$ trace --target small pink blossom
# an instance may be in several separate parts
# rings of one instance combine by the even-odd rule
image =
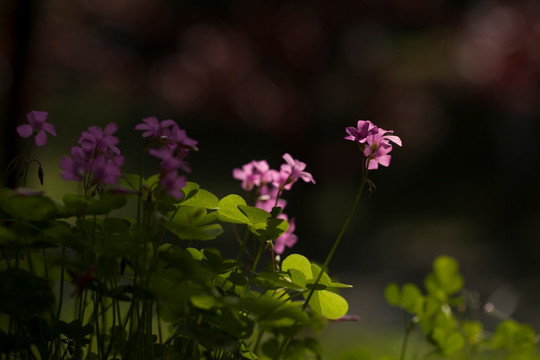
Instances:
[[[276,203],[276,199],[279,194],[279,189],[274,187],[270,187],[265,185],[266,186],[261,187],[259,191],[259,196],[257,199],[255,206],[270,213],[275,206],[281,207],[283,209],[287,206],[287,201],[281,198],[277,199]]]
[[[274,241],[274,251],[278,254],[282,254],[286,247],[290,248],[295,245],[298,239],[296,235],[293,233],[295,229],[295,218],[288,219],[287,215],[282,214],[277,217],[289,222],[289,227],[286,232],[276,239]]]
[[[157,139],[164,137],[169,137],[171,132],[170,128],[177,125],[173,120],[164,120],[160,122],[156,117],[149,117],[142,119],[142,123],[136,125],[134,129],[144,131],[142,135],[143,138],[150,137]]]
[[[184,195],[181,189],[185,187],[187,183],[185,176],[178,176],[177,172],[171,172],[161,175],[160,176],[160,186],[164,193],[173,197],[179,201]]]
[[[347,135],[344,139],[358,142],[362,144],[366,142],[369,136],[377,134],[378,129],[372,122],[363,120],[359,120],[357,123],[357,127],[347,127],[346,129]]]
[[[85,174],[90,168],[90,165],[87,161],[87,157],[85,153],[82,148],[74,145],[71,149],[71,156],[64,156],[61,161],[60,167],[63,171],[60,176],[67,181],[73,180],[74,181],[82,181]]]
[[[119,143],[119,139],[112,134],[117,131],[117,126],[115,123],[111,122],[103,129],[96,126],[89,127],[87,132],[82,132],[81,136],[78,142],[87,153],[93,153],[95,157],[99,153],[103,153],[110,156],[120,155],[120,151],[116,145]]]
[[[390,163],[392,146],[391,142],[399,146],[402,146],[402,142],[400,138],[394,135],[392,130],[385,130],[374,125],[372,122],[364,120],[359,120],[357,123],[357,127],[347,127],[345,139],[357,142],[361,145],[360,148],[366,159],[366,168],[369,170],[375,170],[380,165],[387,167]]]
[[[124,161],[124,157],[120,155],[115,157],[111,159],[107,159],[104,154],[100,154],[99,156],[94,159],[92,166],[92,171],[95,183],[104,184],[116,184],[121,175],[122,175],[120,167],[122,166]]]
[[[156,149],[149,149],[149,154],[150,154],[161,159],[160,165],[161,171],[166,172],[176,171],[177,169],[181,169],[188,173],[191,173],[191,170],[187,162],[175,156],[174,152],[170,149],[166,147],[162,148]]]
[[[27,138],[33,135],[35,136],[35,142],[37,146],[41,146],[45,145],[47,141],[47,137],[46,132],[56,137],[56,133],[54,125],[46,122],[47,117],[49,113],[42,111],[32,111],[27,114],[27,119],[30,124],[24,124],[17,127],[17,131],[20,136],[24,138]]]
[[[241,169],[237,168],[233,170],[233,177],[238,180],[242,181],[241,187],[245,190],[248,191],[252,190],[254,186],[260,187],[269,182],[273,180],[274,176],[275,170],[271,170],[267,162],[263,160],[261,161],[254,161],[244,165]]]
[[[388,167],[390,163],[391,157],[389,154],[392,149],[391,141],[400,146],[402,145],[401,139],[394,135],[388,135],[394,132],[393,131],[389,131],[379,128],[377,134],[369,136],[366,142],[367,146],[364,149],[364,155],[366,158],[366,166],[368,170],[373,170],[378,169],[379,164],[383,166]]]
[[[287,153],[282,156],[286,163],[281,165],[280,171],[275,175],[274,182],[274,186],[278,187],[283,189],[290,190],[292,186],[298,179],[302,179],[305,182],[311,182],[315,184],[313,177],[310,173],[303,171],[306,167],[306,164],[300,161],[293,158],[290,154]]]
[[[112,135],[118,129],[115,123],[109,123],[104,129],[94,126],[90,127],[88,131],[82,132],[79,142],[80,146],[75,146],[71,148],[71,156],[64,156],[61,161],[60,166],[63,171],[60,176],[65,180],[82,181],[87,179],[88,183],[84,184],[87,188],[96,184],[116,184],[121,174],[120,167],[124,164],[124,159],[116,145],[120,140]],[[92,178],[87,178],[87,174],[91,174]]]

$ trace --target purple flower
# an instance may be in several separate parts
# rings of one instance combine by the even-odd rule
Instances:
[[[118,138],[112,135],[112,134],[118,130],[116,124],[111,122],[106,126],[104,130],[96,126],[90,127],[87,132],[82,132],[81,136],[78,142],[87,153],[94,153],[96,157],[98,153],[103,153],[111,157],[120,154],[120,150],[116,146],[119,142]]]
[[[175,197],[175,199],[180,200],[184,195],[181,189],[185,187],[187,183],[185,176],[180,176],[175,172],[170,172],[163,175],[165,176],[160,175],[160,184],[162,191],[168,195]]]
[[[362,144],[366,142],[369,136],[377,134],[378,129],[372,122],[363,120],[359,120],[357,123],[357,127],[346,127],[347,136],[343,139],[359,142],[358,143]]]
[[[311,174],[304,171],[306,164],[298,160],[292,158],[290,154],[287,153],[282,156],[286,163],[281,165],[280,172],[275,175],[274,181],[274,186],[288,190],[290,190],[293,184],[299,179],[301,179],[306,182],[311,182],[315,184],[315,182]]]
[[[244,165],[241,169],[237,168],[233,170],[233,178],[237,179],[242,181],[241,187],[245,190],[248,191],[252,190],[254,186],[262,186],[267,183],[273,180],[274,176],[275,170],[271,170],[267,162],[263,160],[261,161],[254,161]]]
[[[118,180],[122,174],[120,168],[124,161],[124,156],[117,156],[111,159],[107,159],[107,157],[103,154],[101,154],[94,159],[91,170],[93,174],[94,180],[95,183],[104,184],[116,184]]]
[[[274,251],[278,254],[282,254],[287,246],[290,248],[296,244],[297,240],[297,236],[293,233],[295,229],[295,218],[288,219],[287,215],[282,214],[277,217],[289,222],[289,227],[286,232],[276,239],[274,241]]]
[[[359,120],[357,123],[357,127],[347,127],[345,139],[357,142],[361,144],[360,148],[366,158],[366,168],[369,170],[377,169],[379,165],[385,166],[389,166],[391,158],[389,154],[392,149],[391,141],[399,146],[403,146],[401,140],[398,136],[393,135],[393,130],[385,130],[374,125],[372,122],[364,120]]]
[[[185,130],[181,129],[175,124],[176,125],[172,127],[171,135],[170,133],[170,139],[179,145],[190,150],[198,150],[197,146],[198,142],[188,137]]]
[[[173,120],[165,120],[161,122],[155,117],[148,117],[141,120],[144,122],[136,125],[134,129],[144,131],[142,135],[145,138],[150,136],[156,139],[159,139],[163,137],[169,137],[171,132],[169,128],[177,125]]]
[[[394,133],[390,129],[390,131],[379,128],[377,134],[368,137],[366,142],[367,146],[363,150],[364,155],[366,158],[366,166],[368,170],[373,170],[378,169],[379,164],[383,166],[388,167],[390,163],[391,157],[389,154],[392,149],[390,142],[393,142],[399,146],[402,146],[402,140],[397,136],[388,134]]]
[[[167,144],[173,144],[173,146],[180,146],[188,150],[197,150],[196,146],[198,142],[188,137],[185,130],[179,128],[175,121],[171,120],[171,119],[160,121],[155,117],[149,117],[142,119],[142,123],[136,125],[134,129],[144,131],[142,135],[144,138],[149,137],[160,142]]]
[[[276,199],[279,194],[279,189],[274,187],[269,188],[267,185],[260,187],[260,192],[256,202],[255,206],[270,213],[275,206],[281,207],[283,209],[287,206],[287,201],[281,198],[278,199],[276,205]]]
[[[186,186],[186,177],[177,175],[179,168],[190,174],[191,170],[188,163],[184,160],[188,155],[190,150],[197,150],[197,141],[189,138],[184,130],[180,129],[174,120],[165,120],[160,122],[155,116],[142,119],[142,123],[136,125],[134,129],[143,131],[142,136],[145,138],[150,137],[150,143],[158,148],[153,148],[148,151],[150,155],[157,157],[161,160],[160,165],[160,186],[163,192],[174,197],[178,200],[183,197],[182,188]]]
[[[115,123],[110,123],[103,129],[94,126],[89,128],[87,132],[82,132],[79,142],[80,146],[75,146],[71,148],[71,156],[65,156],[61,161],[60,167],[63,171],[60,176],[65,180],[84,181],[85,190],[96,184],[116,184],[121,174],[120,168],[124,162],[124,157],[120,155],[120,151],[116,145],[120,140],[112,135],[118,129]]]
[[[180,158],[176,157],[173,151],[169,148],[165,147],[166,148],[154,149],[150,149],[148,153],[161,159],[160,165],[161,171],[167,173],[172,171],[176,171],[177,169],[181,169],[188,173],[192,173],[188,163]]]
[[[46,144],[47,140],[46,132],[56,137],[56,133],[54,125],[46,122],[47,117],[49,113],[42,111],[32,111],[27,114],[27,119],[30,124],[24,124],[17,127],[17,131],[21,137],[26,138],[30,137],[31,135],[35,135],[35,142],[37,146],[42,146]]]
[[[66,155],[61,159],[60,167],[63,171],[60,176],[67,181],[73,180],[74,181],[82,181],[86,172],[90,169],[89,163],[87,161],[87,157],[85,153],[82,148],[74,145],[71,149],[71,157]]]

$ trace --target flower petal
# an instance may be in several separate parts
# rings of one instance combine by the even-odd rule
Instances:
[[[22,138],[27,138],[32,135],[33,131],[32,126],[28,124],[24,124],[19,126],[16,129],[18,133]]]

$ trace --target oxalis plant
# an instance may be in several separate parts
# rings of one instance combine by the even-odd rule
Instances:
[[[54,125],[47,122],[47,112],[33,111],[28,114],[28,123],[17,127],[18,135],[31,141],[27,154],[18,156],[7,166],[6,173],[16,171],[21,174],[21,187],[0,190],[0,359],[322,359],[322,345],[304,329],[320,330],[327,321],[349,320],[347,301],[336,292],[349,286],[337,282],[328,275],[328,266],[354,214],[362,194],[374,189],[367,173],[390,164],[392,145],[402,145],[400,138],[368,121],[359,120],[356,127],[347,127],[345,139],[357,143],[360,150],[361,177],[358,192],[343,226],[323,262],[316,263],[299,254],[284,255],[297,241],[294,218],[286,215],[286,195],[297,181],[315,184],[313,176],[305,170],[306,164],[285,153],[280,170],[271,169],[266,161],[253,161],[232,171],[233,178],[240,180],[246,197],[233,194],[220,198],[185,177],[191,172],[187,157],[199,145],[172,121],[148,117],[134,127],[145,140],[138,174],[122,173],[124,158],[118,146],[117,127],[113,122],[103,128],[91,126],[60,162],[62,180],[78,182],[79,192],[65,194],[61,201],[53,200],[41,191],[27,187],[27,178],[37,170],[38,181],[44,182],[44,167],[32,154],[34,146],[46,146],[48,135],[57,136]],[[426,280],[427,295],[413,285],[389,285],[385,292],[388,302],[411,314],[406,316],[406,333],[400,357],[405,360],[409,334],[418,326],[435,349],[430,354],[446,356],[468,356],[487,341],[479,323],[458,321],[453,309],[462,304],[456,295],[464,284],[454,259],[443,257],[436,260],[434,271]],[[506,320],[487,344],[493,348],[526,357],[534,353],[535,333],[530,327]],[[225,259],[218,249],[204,245],[228,231],[238,242],[237,257]],[[148,159],[159,163],[159,173],[148,177],[142,172]]]

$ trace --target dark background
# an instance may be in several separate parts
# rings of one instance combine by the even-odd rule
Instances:
[[[2,168],[29,144],[16,138],[15,125],[25,122],[25,114],[33,109],[47,111],[59,134],[35,155],[45,163],[46,193],[57,198],[74,185],[63,182],[58,175],[58,164],[86,127],[115,121],[119,126],[120,148],[127,157],[125,172],[136,172],[142,141],[132,127],[147,115],[174,119],[199,143],[200,151],[189,156],[193,173],[189,178],[220,196],[241,192],[240,183],[232,178],[232,169],[249,161],[265,159],[277,169],[285,152],[305,162],[318,184],[297,184],[287,196],[287,214],[296,218],[299,241],[294,250],[314,260],[323,261],[348,212],[359,184],[360,155],[354,143],[343,140],[345,126],[354,126],[359,119],[369,119],[381,127],[392,130],[403,139],[403,148],[394,147],[391,167],[371,172],[378,191],[363,201],[331,265],[332,272],[356,286],[350,301],[352,311],[365,318],[386,316],[381,290],[387,281],[421,281],[436,255],[449,254],[459,259],[469,288],[478,290],[483,303],[497,290],[505,294],[500,306],[520,319],[540,326],[538,310],[540,211],[538,204],[540,89],[540,4],[535,1],[465,1],[446,0],[292,1],[54,0],[38,1],[0,1],[0,111]],[[18,179],[3,177],[4,184],[12,184]],[[157,164],[146,169],[148,175],[157,170]]]

